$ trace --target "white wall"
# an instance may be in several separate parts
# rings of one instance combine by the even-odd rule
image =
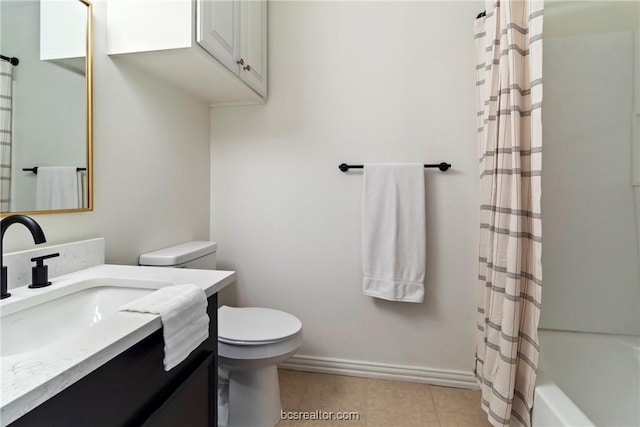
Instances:
[[[633,68],[635,34],[633,30],[616,31],[607,27],[606,32],[576,33],[571,35],[546,38],[544,63],[545,93],[543,116],[544,126],[543,190],[544,240],[543,258],[544,280],[542,299],[541,327],[547,328],[640,335],[640,275],[630,157],[633,102]],[[607,3],[607,8],[614,9],[619,5],[628,8],[628,3]],[[558,15],[548,26],[560,25],[562,17]],[[638,17],[637,5],[633,17]]]
[[[209,110],[207,105],[130,66],[121,59],[112,59],[105,54],[105,27],[106,3],[98,0],[94,5],[94,101],[95,211],[86,213],[46,215],[38,215],[36,219],[43,227],[49,242],[57,243],[92,237],[105,236],[107,262],[135,264],[140,253],[191,239],[207,239],[209,232]],[[5,237],[5,251],[28,248],[34,244],[24,227],[14,226],[9,229]]]
[[[269,100],[265,106],[213,109],[211,114],[212,208],[212,239],[219,243],[219,267],[238,270],[238,282],[225,297],[228,302],[281,309],[297,315],[303,322],[305,342],[298,354],[471,372],[474,352],[478,165],[476,143],[473,19],[483,7],[483,2],[276,2],[269,4]],[[427,271],[425,303],[421,304],[387,302],[362,295],[361,250],[361,172],[341,173],[337,164],[384,161],[452,162],[454,169],[444,173],[434,170],[426,171],[427,211]]]

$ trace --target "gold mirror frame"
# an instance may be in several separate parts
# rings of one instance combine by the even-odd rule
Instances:
[[[87,207],[71,209],[51,210],[4,212],[0,213],[0,218],[17,214],[35,215],[84,212],[93,211],[94,192],[93,173],[93,40],[92,3],[87,0],[77,0],[87,6],[86,37],[85,83],[86,85],[86,127],[87,157],[86,161],[87,169]]]
[[[87,198],[87,208],[78,209],[78,211],[93,211],[94,190],[93,175],[93,49],[92,8],[92,3],[87,0],[79,0],[87,6],[87,54],[85,67],[86,73],[86,107],[87,141],[87,179],[88,183]]]

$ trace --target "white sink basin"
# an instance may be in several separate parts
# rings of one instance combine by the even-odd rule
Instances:
[[[45,302],[24,308],[14,313],[2,316],[0,324],[1,334],[0,357],[8,356],[33,350],[72,336],[92,326],[118,311],[121,306],[154,291],[154,289],[137,287],[135,282],[125,283],[120,280],[116,280],[117,286],[102,285],[108,280],[78,282],[75,287],[80,289],[69,294],[61,295]],[[157,283],[154,288],[162,287],[162,283]]]

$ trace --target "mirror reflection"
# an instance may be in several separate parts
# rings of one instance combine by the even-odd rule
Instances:
[[[90,4],[80,0],[0,0],[0,128],[0,212],[47,212],[91,209],[91,120],[90,97],[91,79],[89,38],[90,32]]]

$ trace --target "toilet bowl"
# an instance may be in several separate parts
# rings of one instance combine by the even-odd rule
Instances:
[[[282,410],[279,388],[277,364],[285,360],[296,352],[302,342],[302,325],[299,319],[292,315],[278,310],[256,307],[235,307],[223,306],[218,309],[218,426],[259,427],[273,426],[279,422]],[[216,254],[217,246],[215,242],[194,241],[141,255],[139,261],[140,265],[212,269],[216,269]]]
[[[252,307],[238,308],[223,306],[218,309],[218,352],[219,372],[223,378],[228,378],[228,426],[273,426],[280,420],[282,408],[280,398],[277,365],[295,353],[302,343],[302,326],[300,320],[290,314],[276,310]]]

